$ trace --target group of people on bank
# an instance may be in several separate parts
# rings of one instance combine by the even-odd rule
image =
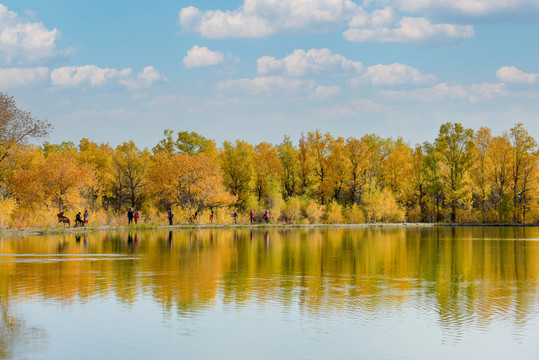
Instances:
[[[250,222],[252,226],[256,221],[255,218],[255,213],[253,209],[251,209],[250,212]],[[270,210],[266,209],[263,215],[263,219],[265,223],[269,223],[269,211]],[[232,216],[233,216],[234,220],[234,224],[237,224],[237,219],[238,215],[236,210],[234,209]],[[212,214],[213,216],[213,212],[212,210]]]
[[[76,214],[75,221],[75,226],[84,226],[88,225],[89,219],[89,214],[88,210],[85,210],[84,215],[81,215],[81,211]]]
[[[86,209],[82,215],[81,212],[77,212],[75,219],[75,226],[87,226],[89,222],[89,213]],[[129,208],[127,216],[128,226],[133,224],[137,225],[140,218],[139,212],[135,209]],[[171,208],[168,208],[167,212],[167,216],[169,223],[169,225],[173,225],[174,214]],[[250,209],[250,221],[251,225],[256,224],[256,219],[254,209]],[[265,223],[269,223],[269,211],[270,210],[266,209],[263,215],[263,220]],[[234,208],[232,215],[235,224],[237,224],[238,213]],[[210,223],[213,224],[214,216],[214,212],[212,209],[209,217]],[[65,218],[68,222],[69,220],[63,216],[63,212],[58,215],[60,223]],[[193,220],[198,220],[198,211],[193,215]]]

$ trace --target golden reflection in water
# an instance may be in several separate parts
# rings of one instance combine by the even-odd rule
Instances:
[[[352,316],[386,313],[409,307],[436,313],[443,328],[454,329],[473,323],[484,328],[495,319],[505,319],[521,327],[536,313],[539,295],[539,252],[539,228],[395,228],[334,228],[256,231],[245,230],[202,230],[198,231],[101,233],[81,236],[56,236],[0,240],[0,299],[6,312],[10,302],[18,299],[65,302],[88,302],[101,297],[112,297],[126,303],[132,303],[142,296],[149,296],[166,309],[191,313],[211,307],[221,300],[225,305],[240,306],[254,302],[258,305],[277,304],[285,311],[295,305],[302,311],[318,315],[330,314]]]

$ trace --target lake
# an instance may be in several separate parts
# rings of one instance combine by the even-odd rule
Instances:
[[[0,359],[457,359],[539,359],[539,228],[487,227],[396,227],[269,229],[236,229],[102,232],[85,235],[69,235],[0,239]]]

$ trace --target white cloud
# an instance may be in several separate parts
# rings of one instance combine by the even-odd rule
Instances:
[[[125,68],[120,70],[112,68],[100,68],[94,65],[87,65],[83,66],[79,66],[63,67],[55,69],[51,72],[50,78],[53,86],[60,87],[78,87],[88,85],[93,87],[97,86],[104,85],[111,80],[116,80],[121,84],[127,87],[129,91],[137,91],[151,86],[158,82],[167,81],[169,80],[152,66],[145,67],[142,73],[138,73],[135,78],[132,76],[133,72],[131,68]]]
[[[200,47],[195,45],[192,49],[188,50],[187,55],[183,60],[184,65],[188,68],[204,67],[213,66],[220,64],[224,61],[224,54],[219,51],[214,51],[210,50],[206,47]]]
[[[60,55],[69,55],[74,49],[58,50],[56,46],[56,42],[60,36],[60,32],[55,28],[51,30],[47,29],[41,22],[26,22],[22,19],[14,12],[10,11],[6,6],[0,3],[0,54],[4,59],[5,63],[9,64],[14,63],[20,64],[25,63],[35,63],[47,60]]]
[[[426,18],[403,17],[394,27],[388,27],[384,26],[369,28],[353,28],[348,30],[343,33],[344,38],[349,41],[356,42],[396,42],[405,43],[412,42],[436,45],[440,45],[457,43],[463,39],[474,37],[474,31],[472,25],[437,24],[433,24]]]
[[[351,27],[363,27],[374,28],[379,27],[388,26],[397,22],[398,18],[394,8],[386,7],[382,9],[377,9],[370,13],[368,13],[365,11],[358,11],[356,15],[349,21],[348,25]]]
[[[242,37],[255,38],[268,36],[280,32],[298,31],[303,32],[319,32],[326,31],[330,28],[339,28],[343,22],[349,20],[361,8],[351,0],[244,0],[243,6],[231,11],[212,10],[202,11],[192,6],[181,9],[179,16],[179,21],[184,30],[198,32],[203,38],[219,38]]]
[[[365,73],[349,81],[352,86],[357,86],[361,83],[368,82],[375,86],[380,85],[418,84],[424,84],[436,81],[436,77],[431,74],[424,75],[417,69],[407,65],[398,63],[393,63],[395,64],[385,65],[380,64],[368,67]]]
[[[380,92],[385,96],[390,99],[418,102],[434,102],[446,100],[459,100],[474,103],[485,99],[489,99],[507,94],[503,84],[491,84],[487,83],[468,85],[450,85],[442,83],[430,88],[425,88],[409,91],[398,91],[386,90]]]
[[[274,57],[265,56],[257,60],[257,70],[259,74],[265,75],[274,72],[280,71],[292,76],[303,76],[309,73],[314,73],[319,74],[325,72],[349,72],[360,73],[364,67],[360,61],[352,61],[339,54],[335,54],[330,50],[326,48],[322,49],[312,49],[308,51],[297,49],[282,59],[277,59]]]
[[[165,76],[152,66],[148,66],[144,68],[142,73],[138,73],[136,78],[120,79],[119,82],[127,87],[129,91],[137,91],[145,89],[150,87],[157,83],[169,81]]]
[[[494,16],[500,18],[519,16],[539,15],[539,2],[536,0],[378,0],[384,3],[397,7],[400,10],[410,13],[436,15],[441,17],[453,14],[459,14],[469,17],[485,17]]]
[[[539,74],[535,73],[526,73],[513,66],[506,66],[499,69],[496,73],[497,77],[504,82],[521,83],[535,84],[535,82],[539,80]]]
[[[318,99],[320,100],[324,100],[339,95],[341,91],[341,88],[337,86],[325,86],[319,85],[315,90],[313,96]]]
[[[26,87],[47,79],[50,70],[46,67],[37,67],[35,68],[0,68],[0,87],[6,88],[17,87]]]
[[[83,85],[87,85],[96,86],[105,84],[109,79],[127,78],[132,74],[132,70],[129,68],[125,68],[121,70],[106,68],[100,68],[94,65],[86,65],[84,66],[75,66],[63,67],[55,69],[51,72],[51,81],[54,86],[67,87],[77,87]]]
[[[249,94],[261,95],[262,94],[279,94],[283,91],[308,91],[313,89],[315,85],[313,81],[304,81],[299,79],[276,76],[271,76],[267,77],[258,77],[251,79],[246,78],[242,79],[224,81],[217,84],[217,89],[221,91],[227,91],[234,90],[243,92]]]

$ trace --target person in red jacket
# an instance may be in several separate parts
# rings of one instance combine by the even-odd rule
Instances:
[[[251,209],[250,214],[250,218],[251,226],[254,222],[254,218],[255,214],[253,209]]]

